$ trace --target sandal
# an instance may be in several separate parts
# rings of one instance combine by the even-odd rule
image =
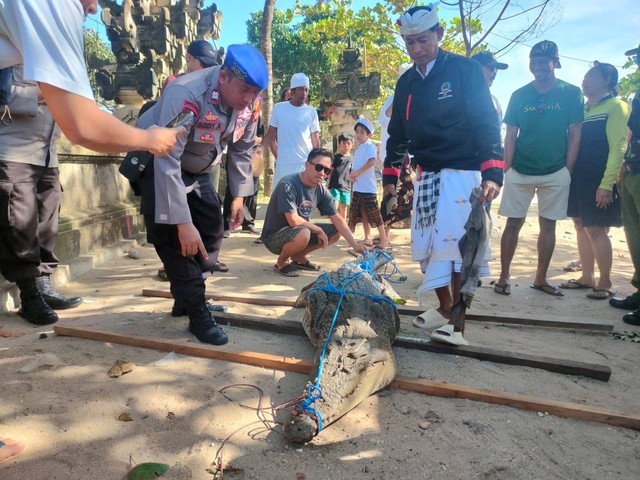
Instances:
[[[571,262],[563,268],[564,271],[571,272],[578,272],[582,271],[582,266],[580,260]]]
[[[494,292],[495,292],[499,294],[507,296],[511,294],[511,286],[509,283],[505,283],[501,284],[497,282],[494,286]]]
[[[0,463],[6,461],[15,457],[19,455],[24,451],[25,447],[25,443],[12,440],[8,438],[3,438],[5,439],[0,439]]]
[[[294,261],[293,260],[291,264],[297,269],[312,271],[316,271],[320,270],[321,266],[312,263],[311,261],[307,260],[306,262],[302,263],[303,262]]]
[[[607,288],[593,288],[592,292],[591,292],[586,295],[588,299],[601,300],[612,298],[617,292]]]
[[[229,267],[225,264],[221,262],[217,261],[213,268],[213,271],[222,272],[220,273],[225,273],[229,272]]]
[[[591,289],[595,287],[591,285],[584,284],[574,279],[572,279],[567,282],[562,283],[558,286],[563,289]]]
[[[547,283],[540,285],[530,285],[530,288],[541,291],[541,292],[554,296],[561,297],[565,295],[559,288]]]
[[[285,267],[279,268],[276,263],[276,265],[274,265],[274,271],[284,276],[289,277],[295,277],[299,276],[299,274],[295,266],[291,264],[286,265]]]

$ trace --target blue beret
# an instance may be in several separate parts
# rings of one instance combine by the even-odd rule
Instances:
[[[225,57],[224,65],[232,71],[235,76],[247,83],[255,86],[261,89],[267,88],[269,77],[266,63],[261,53],[253,46],[246,44],[236,44],[228,47]]]

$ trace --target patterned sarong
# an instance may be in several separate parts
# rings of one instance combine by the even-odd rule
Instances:
[[[422,172],[416,180],[414,202],[414,220],[412,224],[412,257],[414,261],[420,262],[422,271],[425,275],[423,283],[417,292],[419,296],[429,290],[450,285],[453,272],[460,272],[462,264],[458,243],[465,232],[464,226],[468,219],[471,208],[469,198],[474,187],[481,183],[480,172],[444,169],[440,172],[438,186],[439,193],[434,206],[435,180],[433,172]],[[488,244],[480,276],[489,275],[488,261],[490,257],[490,244]]]

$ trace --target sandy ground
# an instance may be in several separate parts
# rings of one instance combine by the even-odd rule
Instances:
[[[0,314],[0,325],[4,331],[24,332],[24,336],[0,339],[0,369],[3,385],[0,412],[0,436],[27,441],[27,450],[20,456],[0,466],[0,479],[123,479],[131,467],[144,462],[169,463],[168,479],[212,479],[207,470],[225,439],[235,432],[222,450],[224,465],[238,470],[225,472],[226,479],[502,479],[506,480],[640,478],[640,434],[636,431],[459,399],[447,399],[390,389],[380,392],[324,431],[307,446],[288,446],[277,424],[261,425],[255,408],[259,400],[259,389],[264,393],[263,405],[274,405],[301,395],[307,380],[304,375],[187,356],[162,360],[167,352],[53,335],[51,328],[34,328],[15,314]],[[395,348],[401,375],[595,406],[640,416],[638,368],[640,344],[616,340],[606,334],[469,322],[466,337],[476,346],[608,365],[614,372],[609,382],[457,357]],[[160,264],[151,246],[138,246],[139,259],[123,257],[95,269],[62,288],[68,295],[82,295],[86,302],[78,309],[60,312],[60,325],[87,326],[113,332],[198,343],[186,330],[187,317],[170,317],[171,299],[141,297],[142,287],[167,287],[154,276]],[[530,289],[536,262],[537,219],[530,214],[514,261],[513,292],[510,298],[493,293],[489,277],[478,291],[471,313],[536,314],[611,322],[617,331],[628,330],[621,320],[622,312],[609,307],[606,301],[587,300],[584,291],[571,291],[559,299]],[[312,273],[289,279],[272,273],[274,258],[248,234],[236,233],[224,241],[222,259],[232,270],[207,280],[209,291],[293,295],[315,278]],[[313,360],[314,349],[305,338],[230,327],[228,349],[261,352]],[[410,262],[408,230],[393,230],[391,238],[398,267],[409,278],[396,289],[412,304],[421,279],[418,269]],[[561,268],[576,257],[574,230],[569,220],[557,227],[558,242],[549,277],[556,282],[576,277]],[[629,293],[632,269],[621,228],[610,232],[614,249],[613,285],[621,294]],[[299,321],[301,310],[228,303],[231,312]],[[344,241],[313,256],[327,270],[350,258]],[[109,378],[106,373],[117,359],[133,362],[137,368],[121,378]],[[53,354],[58,365],[25,372],[17,371],[45,354]],[[412,326],[410,317],[402,317],[401,335],[425,338],[428,333]],[[495,258],[504,219],[495,217],[493,238]],[[228,389],[229,401],[219,391],[236,383],[254,386]],[[428,296],[425,306],[435,306],[435,296]],[[117,420],[125,412],[133,421]],[[494,275],[500,267],[493,261]]]

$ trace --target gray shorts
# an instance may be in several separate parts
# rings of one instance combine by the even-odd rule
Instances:
[[[301,226],[295,227],[286,226],[275,232],[267,237],[263,238],[263,242],[267,249],[272,253],[278,255],[280,254],[285,244],[291,242],[302,230],[306,228]],[[328,238],[333,237],[337,232],[337,230],[333,224],[319,223],[320,224],[315,224],[323,230]],[[318,245],[318,239],[317,235],[312,233],[308,246]]]

